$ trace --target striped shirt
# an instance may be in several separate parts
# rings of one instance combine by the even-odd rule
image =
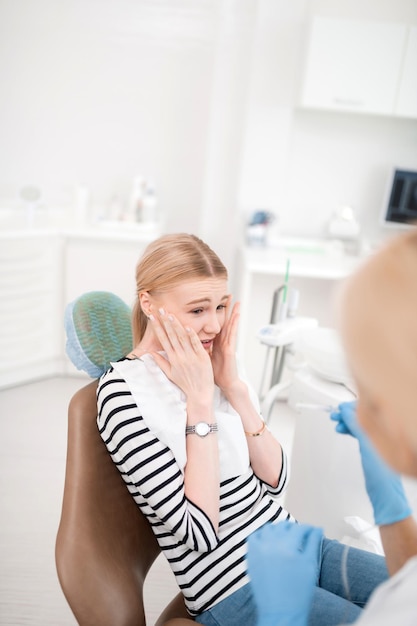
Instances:
[[[277,487],[272,487],[259,479],[250,468],[244,473],[220,482],[220,507],[219,526],[216,532],[208,516],[185,496],[183,473],[171,449],[148,428],[126,382],[112,367],[101,377],[97,391],[99,432],[130,493],[150,524],[160,546],[169,563],[184,597],[188,611],[194,616],[204,611],[249,582],[245,561],[247,536],[265,523],[293,519],[280,505],[278,498],[283,492],[287,479],[287,461],[283,452],[281,473]]]

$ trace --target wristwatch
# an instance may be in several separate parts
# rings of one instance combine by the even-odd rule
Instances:
[[[185,433],[186,435],[191,434],[195,434],[201,437],[205,437],[211,433],[218,432],[218,424],[216,423],[210,424],[206,422],[201,421],[191,426],[186,426]]]

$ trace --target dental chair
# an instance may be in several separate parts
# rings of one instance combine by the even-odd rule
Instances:
[[[146,626],[143,591],[146,577],[160,550],[149,524],[131,497],[99,434],[96,422],[97,413],[96,402],[97,379],[76,391],[69,404],[66,470],[62,509],[56,541],[55,557],[59,582],[79,626]],[[67,354],[77,368],[86,371],[92,378],[96,378],[114,361],[130,351],[132,343],[129,307],[115,295],[105,292],[91,292],[80,297],[66,308],[65,323],[67,338]],[[154,626],[187,626],[194,623],[187,612],[180,592],[161,613]]]

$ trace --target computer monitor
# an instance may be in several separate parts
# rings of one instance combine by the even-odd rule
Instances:
[[[390,178],[387,190],[386,198],[381,216],[383,225],[398,228],[408,228],[417,225],[417,171],[401,169],[394,169]]]

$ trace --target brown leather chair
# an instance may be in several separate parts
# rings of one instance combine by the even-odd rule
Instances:
[[[69,405],[66,471],[62,511],[56,543],[56,563],[59,580],[66,598],[80,626],[146,626],[143,601],[143,586],[146,576],[160,549],[148,523],[132,499],[99,434],[96,423],[96,396],[97,380],[85,386],[75,393]],[[194,622],[187,614],[180,592],[163,611],[155,626],[191,626]]]

